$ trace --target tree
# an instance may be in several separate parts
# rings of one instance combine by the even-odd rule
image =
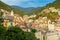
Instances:
[[[24,37],[25,40],[37,40],[37,38],[36,38],[34,33],[30,32],[25,32]]]
[[[9,28],[8,29],[5,35],[5,40],[22,40],[23,39],[23,35],[24,31],[21,31],[23,30],[18,27],[11,27]]]
[[[0,40],[37,40],[37,38],[36,38],[34,33],[32,32],[24,32],[21,28],[17,27],[9,27],[7,31],[6,28],[0,24]]]
[[[3,13],[1,11],[0,14],[0,25],[2,23],[4,19],[2,17]]]
[[[32,29],[31,27],[31,32],[35,33],[36,32],[38,31],[36,29]]]
[[[5,40],[37,40],[37,38],[36,38],[34,33],[30,32],[25,32],[21,29],[18,27],[9,27],[7,31],[6,32],[4,39]]]
[[[0,40],[3,40],[4,36],[6,32],[6,28],[0,24]]]

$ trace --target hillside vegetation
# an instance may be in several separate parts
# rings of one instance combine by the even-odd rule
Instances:
[[[23,16],[25,14],[22,10],[14,8],[13,8],[10,6],[0,1],[0,9],[3,9],[9,11],[13,10],[15,14],[16,13],[19,14],[21,16]]]

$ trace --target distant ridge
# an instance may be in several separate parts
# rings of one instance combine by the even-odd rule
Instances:
[[[22,10],[15,8],[12,7],[6,4],[1,1],[0,2],[0,9],[3,9],[9,11],[13,10],[15,14],[16,13],[19,14],[21,16],[23,16],[25,14]]]
[[[32,14],[36,14],[36,10],[37,11],[42,7],[36,7],[38,8],[32,7],[24,8],[17,6],[12,5],[14,6],[11,7],[23,10],[26,14],[31,15]]]

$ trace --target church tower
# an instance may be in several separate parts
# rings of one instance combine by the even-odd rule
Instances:
[[[11,14],[11,16],[14,16],[14,13],[12,9]]]

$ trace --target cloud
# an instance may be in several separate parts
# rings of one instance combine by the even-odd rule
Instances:
[[[24,7],[37,7],[47,5],[45,4],[50,3],[54,1],[55,0],[0,0],[9,5],[14,5]]]

